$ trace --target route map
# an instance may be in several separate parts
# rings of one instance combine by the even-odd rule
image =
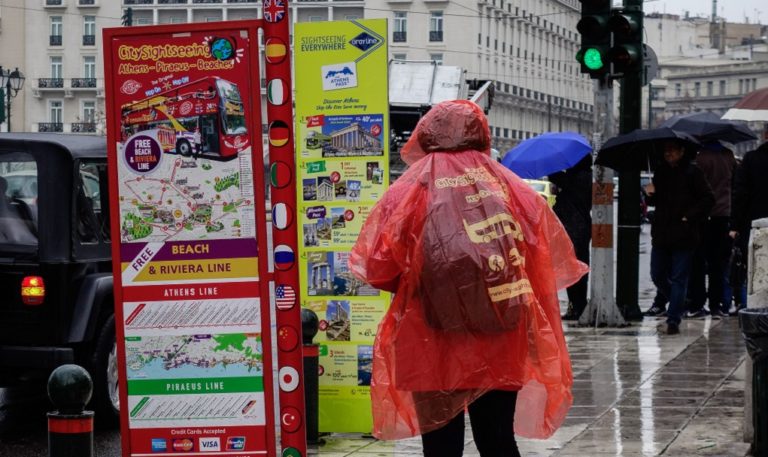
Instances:
[[[126,336],[126,362],[128,379],[162,379],[207,378],[219,376],[261,376],[263,372],[262,340],[260,334],[234,333],[236,334],[202,335],[151,336]]]
[[[152,242],[236,238],[247,238],[255,236],[253,224],[254,216],[254,200],[252,182],[240,178],[250,173],[250,152],[241,152],[237,161],[222,162],[200,158],[189,159],[165,153],[161,162],[153,172],[143,176],[128,172],[122,172],[120,178],[121,242]]]

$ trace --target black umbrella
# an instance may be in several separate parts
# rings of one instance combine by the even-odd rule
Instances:
[[[715,114],[708,112],[700,112],[698,113],[691,113],[674,116],[661,124],[661,127],[668,127],[678,131],[684,132],[692,135],[702,142],[721,140],[734,144],[746,141],[756,140],[757,136],[752,133],[749,128],[745,125],[721,119]]]
[[[599,151],[595,164],[608,167],[618,171],[643,170],[652,170],[663,158],[663,148],[666,141],[673,140],[677,141],[684,146],[687,155],[692,158],[700,147],[698,141],[689,134],[665,127],[651,129],[638,129],[626,134],[614,137],[608,140]]]

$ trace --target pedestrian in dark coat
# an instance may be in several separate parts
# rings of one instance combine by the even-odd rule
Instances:
[[[582,262],[588,265],[590,257],[592,190],[592,155],[587,155],[579,162],[568,170],[549,175],[548,179],[558,188],[553,209],[565,228],[574,246],[576,257]],[[566,320],[577,320],[587,306],[588,275],[584,275],[578,282],[566,289],[569,301],[566,313],[562,318]]]
[[[657,169],[650,184],[646,186],[650,204],[655,206],[655,212],[651,230],[652,243],[651,260],[651,277],[660,294],[669,299],[665,332],[669,334],[679,333],[679,326],[683,312],[692,255],[701,238],[702,227],[715,201],[713,193],[701,170],[691,163],[692,156],[687,154],[683,145],[675,141],[669,141],[664,143],[664,159]]]
[[[768,141],[756,149],[748,152],[744,155],[741,165],[737,167],[734,182],[730,237],[735,240],[735,244],[741,251],[744,261],[744,270],[748,268],[748,258],[747,251],[751,222],[757,219],[768,217],[768,187],[765,180],[768,175]],[[739,288],[739,284],[731,284],[735,288]],[[746,306],[746,303],[740,303],[741,306]]]
[[[731,240],[728,235],[729,231],[729,220],[731,215],[732,183],[736,162],[733,152],[719,142],[705,144],[696,159],[696,165],[701,169],[715,196],[715,203],[703,227],[703,239],[695,253],[690,275],[688,296],[691,302],[687,317],[701,317],[705,315],[704,304],[708,299],[710,315],[714,318],[725,316],[728,311],[728,303],[723,308],[723,285],[726,265],[731,249]]]

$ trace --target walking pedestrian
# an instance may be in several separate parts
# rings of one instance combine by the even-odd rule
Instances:
[[[464,409],[468,410],[474,438],[482,457],[519,456],[514,434],[537,438],[549,437],[561,424],[571,404],[572,372],[561,326],[557,290],[575,283],[588,269],[577,260],[564,228],[542,198],[518,177],[490,157],[490,133],[486,117],[477,105],[464,99],[437,104],[422,118],[401,153],[410,168],[391,186],[371,212],[352,251],[349,262],[350,271],[373,286],[396,293],[379,327],[375,340],[371,392],[375,437],[382,439],[399,439],[421,434],[425,457],[461,457],[464,446]]]
[[[590,263],[590,245],[592,225],[591,215],[592,197],[592,155],[587,155],[575,165],[567,170],[552,174],[548,178],[557,188],[556,200],[553,209],[565,228],[573,244],[577,259],[589,266]],[[562,316],[562,320],[578,320],[587,305],[588,279],[588,274],[582,277],[578,282],[567,288],[568,304],[566,313]]]
[[[732,183],[736,165],[736,160],[732,151],[720,142],[710,142],[703,146],[696,158],[696,165],[703,173],[714,194],[715,203],[703,225],[703,237],[693,256],[688,295],[691,304],[685,317],[694,318],[703,317],[707,314],[704,308],[705,301],[709,302],[709,314],[714,318],[726,317],[728,309],[723,307],[723,282],[725,269],[731,249],[731,240],[729,234],[732,193]]]
[[[741,164],[736,170],[733,193],[733,208],[729,236],[733,239],[743,255],[745,272],[748,267],[748,258],[747,251],[751,222],[757,219],[768,217],[768,188],[765,183],[765,178],[768,174],[768,142],[765,142],[756,149],[748,152],[744,156]],[[731,284],[735,288],[740,286]]]
[[[688,154],[683,145],[676,141],[666,141],[664,145],[663,160],[646,188],[651,204],[655,205],[655,212],[651,230],[651,277],[660,295],[667,298],[669,302],[666,321],[661,330],[668,334],[679,334],[679,326],[684,310],[684,305],[692,255],[701,238],[701,227],[714,203],[714,196],[701,170],[691,163],[692,154]]]

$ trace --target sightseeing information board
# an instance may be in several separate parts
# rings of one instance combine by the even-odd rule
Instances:
[[[258,21],[105,30],[110,172],[113,250],[116,290],[116,316],[124,455],[194,454],[240,456],[275,455],[275,436],[267,252],[259,74]],[[303,434],[301,407],[281,402],[283,426]],[[284,366],[280,372],[280,390],[296,391],[301,383],[299,370]],[[298,444],[290,456],[302,456],[303,446]],[[298,354],[298,339],[291,349]]]
[[[302,306],[314,310],[320,318],[320,330],[314,341],[320,344],[320,432],[370,432],[372,427],[370,393],[373,342],[378,325],[390,301],[389,293],[374,289],[353,276],[347,265],[349,254],[373,205],[383,196],[389,182],[387,59],[386,20],[361,20],[357,21],[295,23],[294,42],[295,65],[302,70],[296,74],[296,110],[297,194],[299,226],[300,276]]]

